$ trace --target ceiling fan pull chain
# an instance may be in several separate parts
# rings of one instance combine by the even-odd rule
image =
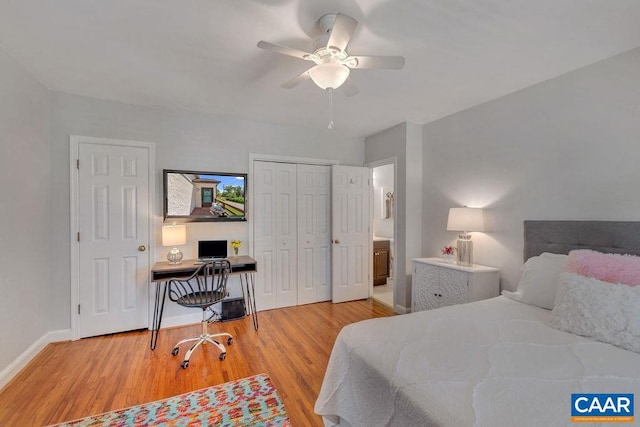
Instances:
[[[328,125],[328,129],[332,130],[334,125],[333,116],[333,89],[331,88],[327,88],[328,93],[329,91],[330,101],[330,120]]]

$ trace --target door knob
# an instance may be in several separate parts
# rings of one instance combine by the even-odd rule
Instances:
[[[336,244],[340,244],[340,240],[339,239],[335,239],[334,242]]]
[[[146,249],[147,248],[143,245],[140,245],[138,248],[138,249],[140,252],[144,252]]]

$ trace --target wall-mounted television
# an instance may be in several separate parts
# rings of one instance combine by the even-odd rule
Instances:
[[[169,222],[239,221],[246,221],[246,202],[247,174],[198,171],[170,170],[163,170],[164,204],[164,221]]]

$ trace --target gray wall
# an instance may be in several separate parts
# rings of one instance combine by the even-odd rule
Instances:
[[[0,240],[2,254],[0,260],[0,371],[12,362],[31,345],[52,329],[48,322],[50,289],[50,273],[49,172],[49,94],[45,87],[28,74],[19,66],[0,47]]]
[[[285,127],[250,121],[236,120],[196,113],[143,107],[53,92],[52,97],[51,178],[51,193],[58,195],[51,202],[52,240],[58,243],[53,255],[52,275],[53,301],[52,328],[59,329],[70,328],[69,166],[69,135],[75,135],[156,142],[156,192],[157,200],[155,214],[158,225],[155,231],[156,242],[160,243],[162,169],[179,169],[247,173],[249,169],[249,153],[337,160],[346,165],[362,165],[364,160],[364,140],[342,137],[338,131],[313,131],[306,129]],[[246,243],[249,239],[249,227],[247,223],[201,223],[187,225],[188,246],[180,248],[187,258],[196,255],[197,239],[239,239]],[[168,249],[156,244],[155,260],[164,260]],[[168,314],[182,312],[171,306]],[[240,253],[248,253],[245,245]]]
[[[523,219],[540,219],[640,220],[640,199],[638,188],[640,177],[640,48],[502,98],[431,123],[424,126],[424,160],[423,255],[438,256],[440,246],[456,241],[456,233],[445,231],[448,208],[464,205],[487,208],[487,233],[474,233],[475,262],[502,268],[502,288],[513,289],[517,286],[523,251]]]
[[[411,259],[421,255],[422,245],[419,237],[422,231],[422,127],[412,123],[402,123],[391,128],[366,138],[365,143],[365,164],[396,157],[396,192],[395,197],[396,209],[395,238],[396,252],[394,256],[396,270],[395,277],[397,281],[394,289],[395,307],[396,311],[403,312],[411,306]]]

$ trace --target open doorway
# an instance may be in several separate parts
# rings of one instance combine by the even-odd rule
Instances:
[[[372,165],[373,184],[372,189],[373,219],[372,223],[373,227],[373,271],[372,290],[371,294],[373,298],[393,308],[394,304],[394,276],[395,270],[394,266],[395,250],[394,238],[395,220],[395,168],[393,160],[383,164]]]

